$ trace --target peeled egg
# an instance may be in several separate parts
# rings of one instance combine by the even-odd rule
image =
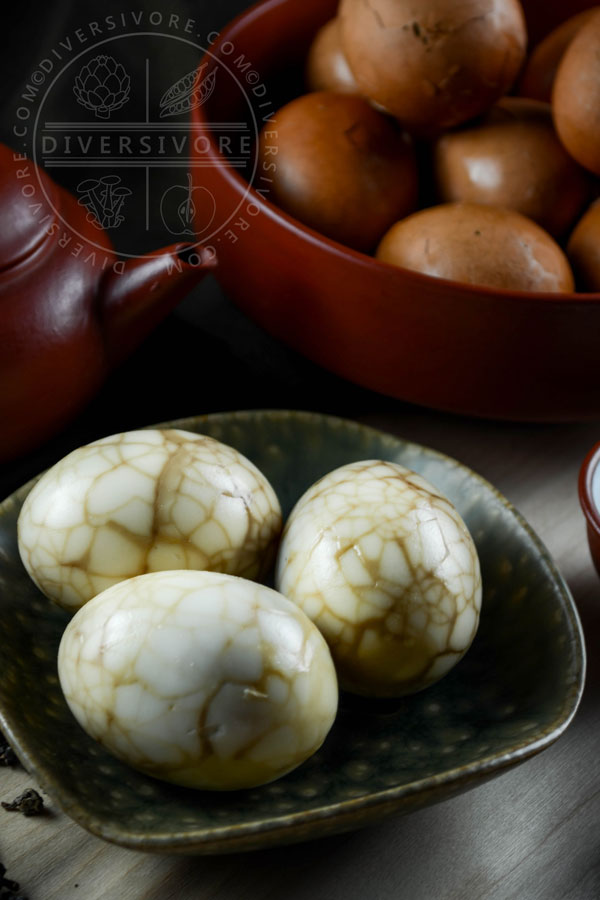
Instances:
[[[513,210],[479,204],[458,202],[443,204],[420,211],[395,224],[383,238],[377,250],[377,258],[382,261],[433,276],[464,283],[518,291],[569,292],[574,290],[574,279],[565,254],[548,233],[530,219]]]
[[[330,90],[344,93],[359,94],[360,92],[341,47],[339,28],[339,20],[335,18],[325,24],[317,33],[309,50],[306,69],[306,79],[309,90],[314,91]]]
[[[59,646],[58,669],[61,687],[72,713],[86,732],[124,762],[154,777],[192,788],[227,790],[251,787],[271,781],[301,764],[320,747],[333,723],[338,701],[336,673],[327,645],[315,627],[296,605],[269,588],[225,574],[186,570],[145,574],[111,587],[82,607],[68,624]]]
[[[564,149],[555,132],[550,104],[523,98],[508,97],[501,99],[480,121],[444,135],[436,142],[434,150],[434,168],[439,201],[461,201],[512,208],[532,219],[555,236],[560,236],[571,225],[584,204],[589,192],[587,176]]]
[[[464,522],[453,505],[422,477],[397,463],[369,460],[348,464],[331,472],[310,488],[296,504],[285,527],[276,568],[276,586],[305,612],[323,633],[330,647],[341,686],[360,695],[398,696],[419,691],[446,675],[470,647],[478,626],[481,597],[481,575],[476,548]]]
[[[556,129],[563,144],[572,157],[583,166],[596,174],[600,173],[600,7],[583,25],[569,44],[559,64],[553,87],[552,104]]]
[[[339,11],[342,47],[361,93],[399,119],[408,130],[418,133],[439,132],[474,117],[486,109],[510,88],[518,73],[524,58],[527,37],[523,9],[517,0],[461,0],[363,0],[341,0]]]
[[[327,236],[357,250],[370,251],[395,220],[413,210],[417,201],[417,171],[414,149],[410,138],[387,117],[374,109],[361,97],[327,91],[308,94],[295,99],[277,112],[275,121],[263,129],[260,140],[260,158],[264,172],[271,172],[271,196],[277,205],[306,225]]]
[[[258,468],[235,449],[206,436],[175,429],[132,431],[108,437],[74,450],[44,474],[27,497],[18,520],[19,549],[24,566],[41,591],[71,612],[111,585],[140,574],[167,569],[206,569],[257,579],[267,573],[273,561],[281,528],[281,510],[273,488]]]

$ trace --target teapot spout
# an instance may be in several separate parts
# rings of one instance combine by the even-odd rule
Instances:
[[[217,266],[214,251],[187,244],[176,244],[142,257],[122,263],[118,271],[112,270],[106,274],[100,285],[100,308],[101,324],[106,344],[109,366],[117,365],[131,353],[202,278]]]

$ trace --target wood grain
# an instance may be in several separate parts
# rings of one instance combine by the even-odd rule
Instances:
[[[400,407],[397,413],[362,415],[360,420],[455,456],[494,483],[528,519],[556,559],[575,596],[585,630],[589,658],[588,679],[581,709],[565,735],[552,748],[494,781],[440,805],[353,834],[298,846],[231,857],[187,858],[153,856],[117,848],[87,834],[48,802],[49,815],[30,819],[0,810],[0,858],[31,900],[249,900],[323,898],[327,900],[402,898],[419,900],[595,900],[600,894],[600,769],[598,747],[600,728],[600,668],[596,648],[600,639],[600,582],[591,564],[577,498],[577,472],[585,453],[600,437],[600,425],[542,426],[489,423]],[[22,770],[0,770],[0,799],[10,799],[33,782]]]

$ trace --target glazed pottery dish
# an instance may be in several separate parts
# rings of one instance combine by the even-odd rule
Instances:
[[[479,630],[464,658],[439,682],[413,695],[379,701],[341,693],[338,715],[321,749],[295,770],[269,785],[226,793],[188,789],[159,781],[119,762],[82,730],[69,711],[57,679],[57,650],[70,614],[41,594],[23,568],[17,548],[17,517],[33,483],[24,486],[0,505],[0,726],[30,773],[58,806],[87,830],[117,844],[146,851],[199,854],[231,852],[305,840],[354,829],[393,814],[407,813],[478,785],[550,746],[567,728],[577,708],[583,688],[585,657],[580,623],[568,589],[540,540],[512,506],[486,481],[456,461],[431,450],[351,422],[308,413],[257,411],[185,419],[169,426],[212,436],[244,454],[270,481],[280,501],[284,518],[311,484],[334,469],[361,460],[386,460],[416,471],[454,504],[473,538],[481,566],[483,592]]]
[[[579,477],[578,490],[580,503],[586,519],[588,541],[592,558],[597,571],[600,575],[600,442],[590,450],[581,467]]]
[[[202,78],[215,81],[211,97],[192,110],[192,171],[196,191],[209,191],[216,213],[208,228],[201,203],[197,203],[197,239],[209,247],[217,266],[217,276],[228,295],[267,331],[329,370],[371,389],[426,406],[467,414],[511,419],[556,421],[592,418],[600,414],[600,372],[597,339],[600,328],[600,294],[528,292],[463,284],[389,264],[323,236],[273,204],[269,172],[252,153],[241,159],[228,153],[233,125],[253,143],[263,127],[277,134],[277,110],[307,90],[303,78],[306,54],[318,30],[335,14],[338,0],[265,0],[236,19],[215,41],[203,61]],[[524,0],[530,48],[563,19],[590,4],[576,0],[568,9],[556,0]]]

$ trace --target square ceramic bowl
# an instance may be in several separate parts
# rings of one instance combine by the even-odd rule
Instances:
[[[406,813],[471,788],[548,747],[567,728],[577,708],[583,688],[585,660],[581,628],[570,593],[541,542],[511,505],[488,483],[457,462],[438,453],[348,421],[305,413],[261,411],[223,414],[177,421],[173,426],[208,434],[238,448],[262,469],[277,490],[285,515],[310,483],[337,466],[360,459],[378,458],[402,463],[425,476],[455,503],[472,533],[481,560],[484,590],[480,629],[468,654],[445,679],[423,692],[394,701],[374,702],[342,695],[338,717],[321,751],[293,772],[266,787],[224,794],[186,790],[154,780],[117,761],[82,731],[69,712],[58,685],[55,654],[69,615],[41,595],[25,573],[18,554],[16,528],[19,510],[32,484],[26,485],[0,505],[0,724],[25,766],[65,812],[91,832],[124,846],[155,852],[208,853],[231,852],[303,840],[352,829],[397,813]]]

